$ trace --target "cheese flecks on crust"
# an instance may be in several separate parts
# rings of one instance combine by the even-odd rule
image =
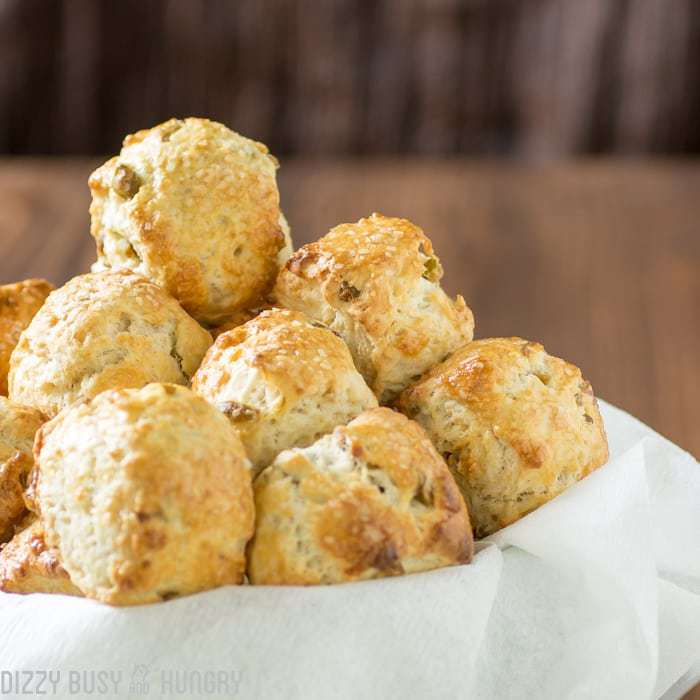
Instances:
[[[422,425],[446,460],[467,502],[477,536],[486,536],[513,522],[557,495],[607,461],[608,449],[604,427],[591,386],[574,365],[547,354],[541,344],[517,338],[490,338],[469,343],[404,391],[396,407]]]
[[[255,480],[256,532],[249,549],[249,578],[253,584],[303,585],[336,583],[418,572],[470,561],[474,547],[467,509],[449,470],[418,424],[387,408],[378,408],[363,413],[345,426],[339,427],[309,447],[285,451]]]
[[[129,269],[157,283],[174,296],[195,319],[212,327],[237,312],[261,303],[272,286],[280,266],[288,259],[292,249],[289,227],[281,211],[276,180],[277,163],[264,145],[246,138],[218,123],[203,118],[172,119],[155,127],[126,137],[120,155],[112,158],[94,172],[89,181],[92,197],[91,212],[91,233],[97,244],[98,269]]]

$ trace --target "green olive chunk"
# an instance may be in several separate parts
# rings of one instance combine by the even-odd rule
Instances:
[[[438,262],[436,258],[431,256],[425,261],[424,266],[424,271],[422,277],[432,282],[437,282],[440,278],[440,267]]]
[[[130,199],[140,190],[141,182],[139,177],[132,168],[125,164],[120,163],[116,166],[112,180],[112,189],[121,197],[125,199]]]

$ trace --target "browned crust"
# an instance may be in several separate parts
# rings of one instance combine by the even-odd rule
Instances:
[[[257,530],[249,552],[249,576],[252,583],[305,585],[359,580],[417,572],[470,561],[473,553],[473,540],[466,506],[449,471],[420,426],[388,408],[367,411],[314,446],[315,451],[330,440],[336,445],[336,459],[357,460],[360,465],[348,470],[325,466],[314,462],[308,451],[298,450],[283,453],[255,482]]]
[[[11,354],[18,342],[22,331],[26,328],[49,294],[55,288],[50,283],[42,279],[28,279],[21,282],[0,286],[0,395],[7,395],[8,391],[7,381]]]
[[[603,421],[590,385],[576,366],[547,353],[541,344],[517,338],[491,338],[470,342],[403,392],[396,404],[399,409],[422,424],[448,463],[468,503],[477,535],[484,536],[516,520],[555,496],[576,480],[584,477],[608,460],[608,447]]]
[[[254,520],[251,479],[248,460],[236,433],[220,413],[188,389],[177,385],[151,384],[139,390],[108,391],[65,410],[39,432],[36,442],[36,463],[29,490],[33,508],[39,512],[48,544],[60,550],[62,564],[85,596],[116,605],[134,605],[155,602],[224,585],[242,583],[245,570],[245,545],[252,535]]]
[[[0,552],[0,591],[23,594],[40,593],[61,594],[75,596],[82,596],[81,592],[71,581],[61,562],[58,550],[47,544],[43,527],[40,521],[33,516],[29,516],[12,540],[4,546]]]
[[[0,397],[0,542],[6,541],[13,536],[15,527],[26,513],[24,491],[33,462],[32,447],[35,434],[47,417],[32,408],[15,404],[4,397]]]
[[[349,346],[356,364],[381,403],[387,403],[417,375],[421,374],[473,336],[474,317],[461,296],[452,301],[439,286],[442,268],[430,240],[418,226],[405,219],[384,216],[376,213],[355,223],[338,225],[318,241],[306,245],[294,253],[279,274],[272,296],[279,305],[299,310],[337,330]],[[414,305],[420,297],[423,306],[419,311]]]
[[[242,137],[221,124],[206,119],[188,118],[169,121],[125,138],[121,153],[98,168],[88,180],[92,194],[91,215],[91,234],[96,242],[99,261],[107,268],[127,267],[147,277],[169,291],[189,313],[202,323],[216,325],[235,312],[257,305],[271,289],[279,269],[278,255],[287,244],[275,178],[276,164],[263,145]],[[119,167],[127,167],[138,173],[139,187],[131,196],[123,197],[115,189]],[[129,259],[115,259],[107,250],[105,239],[116,233],[130,249]],[[119,224],[114,223],[113,213],[118,211]]]
[[[95,396],[103,391],[116,388],[139,387],[151,382],[188,383],[212,341],[210,334],[191,318],[165,290],[142,277],[125,270],[80,275],[52,293],[23,334],[12,356],[9,378],[10,397],[16,402],[34,406],[51,417],[67,406],[85,397]]]

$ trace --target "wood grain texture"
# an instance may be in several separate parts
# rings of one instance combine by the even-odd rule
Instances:
[[[517,335],[542,341],[549,351],[580,365],[600,396],[620,405],[696,455],[700,454],[700,401],[700,243],[696,224],[700,217],[700,166],[667,162],[584,162],[572,165],[525,168],[454,161],[409,161],[335,162],[293,161],[284,163],[280,173],[283,202],[297,245],[317,238],[338,222],[352,221],[373,211],[408,217],[421,225],[432,239],[446,269],[445,285],[451,293],[462,293],[475,313],[477,336]],[[58,284],[87,269],[94,258],[94,247],[88,233],[88,192],[85,182],[94,162],[86,160],[6,161],[0,165],[0,282],[41,275]]]
[[[585,153],[699,153],[700,149],[700,6],[697,0],[343,0],[99,0],[0,0],[0,154],[91,154],[115,151],[120,136],[173,116],[208,115],[266,143],[278,154],[329,155],[428,153],[496,155],[540,159]]]

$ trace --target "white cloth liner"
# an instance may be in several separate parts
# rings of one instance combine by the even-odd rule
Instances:
[[[471,565],[400,578],[330,587],[304,588],[230,587],[162,604],[135,608],[111,608],[91,601],[57,596],[0,594],[0,679],[11,697],[17,689],[7,671],[60,671],[55,697],[98,697],[106,682],[88,696],[90,672],[112,672],[115,685],[109,685],[105,697],[156,697],[331,698],[554,698],[636,699],[680,697],[700,676],[700,468],[695,459],[619,409],[600,402],[612,450],[608,464],[548,504],[478,545],[478,554]]]

